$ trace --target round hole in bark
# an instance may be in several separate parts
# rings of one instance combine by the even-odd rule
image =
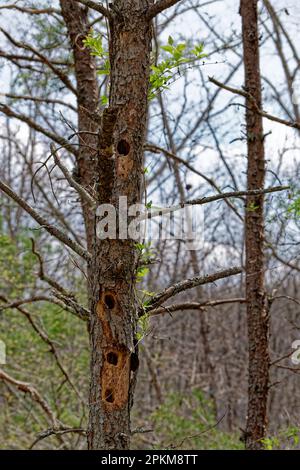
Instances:
[[[111,389],[107,389],[105,392],[105,400],[110,403],[113,403],[114,401],[113,391]]]
[[[116,366],[118,363],[118,355],[114,352],[109,352],[107,355],[107,361],[108,363]]]
[[[111,310],[112,309],[115,307],[115,300],[113,296],[114,295],[108,294],[106,294],[104,298],[104,301],[107,308]]]
[[[130,145],[125,139],[121,139],[118,143],[117,146],[117,150],[119,154],[119,155],[126,156],[129,154],[130,150]]]

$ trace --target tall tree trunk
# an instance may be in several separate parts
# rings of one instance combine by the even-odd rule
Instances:
[[[110,82],[109,107],[103,112],[98,140],[83,131],[96,131],[99,127],[91,115],[97,110],[97,86],[94,60],[87,49],[82,48],[82,40],[88,32],[87,10],[73,0],[61,0],[61,7],[73,48],[78,97],[78,103],[80,152],[78,162],[80,182],[86,187],[96,184],[99,204],[110,203],[118,210],[119,196],[128,196],[128,205],[140,203],[143,171],[143,146],[145,140],[152,31],[151,19],[147,18],[145,10],[154,0],[115,0],[112,5],[109,22]],[[135,336],[136,332],[137,307],[135,292],[135,280],[137,260],[134,240],[98,240],[96,233],[97,219],[83,203],[88,248],[93,255],[88,267],[88,282],[89,298],[92,316],[89,328],[91,351],[91,366],[88,441],[89,449],[128,449],[130,442],[130,411],[133,401],[135,379],[138,366],[138,354]]]
[[[130,441],[130,410],[132,405],[136,370],[138,365],[138,353],[135,339],[136,327],[136,314],[135,279],[137,258],[133,240],[108,240],[100,241],[95,235],[90,272],[90,282],[92,294],[91,303],[92,318],[90,327],[91,355],[90,418],[89,422],[88,443],[90,449],[128,449]],[[150,21],[145,18],[144,10],[147,2],[140,0],[119,0],[114,2],[115,13],[110,21],[110,59],[111,67],[109,108],[103,113],[102,131],[100,135],[98,168],[99,178],[99,203],[110,202],[117,208],[119,196],[127,196],[129,205],[139,203],[141,199],[141,186],[143,170],[143,145],[145,139],[152,31]]]
[[[95,165],[97,150],[97,137],[91,134],[99,129],[99,124],[91,116],[96,113],[98,106],[98,89],[96,77],[96,66],[95,59],[90,53],[89,49],[84,47],[82,42],[86,37],[89,32],[88,9],[81,6],[75,0],[60,0],[62,13],[67,29],[73,53],[77,95],[78,121],[78,129],[79,153],[75,169],[75,177],[87,190],[91,189],[95,182]],[[91,250],[93,238],[94,215],[83,199],[82,206],[88,249]]]
[[[249,354],[248,405],[247,423],[245,439],[247,449],[260,449],[262,445],[261,439],[265,437],[267,422],[267,407],[269,372],[269,315],[264,280],[264,196],[247,197],[246,220],[246,287]],[[259,42],[257,0],[241,0],[240,11],[242,18],[244,56],[245,74],[245,88],[255,100],[257,106],[261,108],[262,101],[261,94],[261,83],[259,53]],[[264,141],[262,118],[256,111],[252,99],[247,99],[246,122],[247,126],[248,164],[247,176],[248,180],[248,189],[263,189],[264,185],[265,173]]]

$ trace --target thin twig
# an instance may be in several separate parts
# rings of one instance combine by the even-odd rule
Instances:
[[[170,449],[173,449],[180,448],[186,440],[189,440],[197,438],[206,433],[217,427],[227,414],[227,410],[215,424],[210,426],[204,430],[199,433],[189,436],[186,437],[181,441],[175,445],[176,444],[169,444],[171,445],[166,448]]]
[[[50,428],[38,434],[38,435],[35,441],[30,445],[29,450],[32,450],[35,445],[42,440],[43,440],[52,435],[60,436],[69,433],[73,433],[77,434],[86,435],[87,434],[87,430],[82,428],[67,428],[61,427],[58,429]]]
[[[60,423],[57,419],[49,404],[47,402],[36,389],[34,386],[29,383],[20,381],[12,377],[5,372],[0,368],[0,379],[6,382],[15,386],[19,390],[29,394],[33,400],[40,406],[47,416],[52,423],[54,427],[59,427]]]
[[[171,207],[162,208],[155,210],[150,210],[145,214],[143,214],[137,219],[142,220],[149,218],[150,220],[154,217],[165,215],[174,212],[178,211],[186,206],[197,205],[202,205],[220,200],[225,200],[229,198],[241,198],[245,196],[255,196],[263,194],[267,194],[275,192],[279,192],[288,190],[291,188],[288,186],[278,186],[265,189],[260,189],[240,191],[235,191],[218,194],[212,196],[204,197],[186,201]]]
[[[178,304],[164,306],[148,311],[149,315],[154,316],[162,314],[169,314],[178,311],[192,310],[203,311],[207,309],[205,308],[211,307],[215,307],[219,305],[227,304],[232,303],[246,303],[246,298],[233,298],[231,299],[223,299],[212,301],[200,302],[202,303],[196,302],[186,302]]]
[[[209,77],[209,81],[217,86],[226,90],[234,94],[242,96],[251,101],[254,106],[255,111],[260,115],[265,118],[272,121],[277,122],[286,126],[300,130],[300,123],[298,122],[288,121],[275,116],[268,113],[260,109],[251,94],[243,90],[235,88],[228,86],[217,80],[212,77]]]
[[[84,187],[74,180],[74,179],[71,174],[66,167],[61,161],[59,157],[58,158],[57,150],[54,145],[55,144],[51,144],[50,147],[51,151],[51,155],[52,155],[56,164],[59,168],[63,174],[70,185],[72,187],[76,190],[83,200],[85,200],[94,211],[96,207],[96,201],[87,191]]]

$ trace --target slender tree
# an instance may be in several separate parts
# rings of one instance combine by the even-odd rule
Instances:
[[[247,424],[245,437],[246,447],[250,449],[258,449],[262,447],[262,440],[265,436],[267,423],[267,404],[269,381],[269,313],[265,286],[264,261],[264,194],[256,196],[248,196],[246,206],[246,225],[245,230],[246,252],[246,291],[249,357],[248,398]],[[257,188],[264,189],[265,171],[264,138],[262,116],[257,113],[257,108],[262,109],[261,85],[259,49],[258,12],[258,0],[241,0],[240,9],[242,20],[244,58],[245,80],[245,88],[247,93],[246,106],[248,161],[247,177],[248,191]]]

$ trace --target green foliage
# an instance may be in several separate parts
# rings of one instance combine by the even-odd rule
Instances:
[[[279,431],[278,435],[265,438],[262,441],[265,450],[276,450],[281,449],[292,450],[298,448],[299,444],[300,431],[298,426],[291,426],[286,429]]]
[[[33,285],[35,277],[33,272],[33,268],[37,260],[31,252],[30,241],[28,237],[28,232],[20,229],[20,232],[14,241],[7,235],[3,234],[1,229],[0,232],[0,267],[2,288],[1,292],[5,295],[6,291],[5,286],[9,291],[10,297],[18,296],[23,291]],[[0,222],[0,230],[1,228],[1,220]]]
[[[103,42],[101,34],[97,34],[92,29],[87,36],[83,41],[84,46],[90,49],[91,55],[101,59],[101,67],[97,70],[97,74],[101,76],[105,76],[109,77],[110,73],[110,65],[109,54],[103,45]],[[101,98],[101,104],[104,106],[108,104],[108,97],[104,95]]]
[[[135,246],[139,254],[138,259],[139,259],[139,263],[136,274],[136,278],[137,282],[141,282],[144,278],[149,272],[149,268],[147,266],[153,254],[151,247],[151,242],[145,244],[143,243],[136,243]]]
[[[150,318],[149,314],[145,313],[144,315],[139,318],[138,323],[138,330],[136,334],[136,338],[138,342],[141,342],[145,336],[146,336],[149,331],[150,325]]]
[[[293,216],[297,219],[299,219],[300,217],[300,192],[299,190],[295,190],[293,195],[291,197],[291,201],[287,209],[288,215]]]
[[[216,426],[217,418],[216,420],[214,405],[211,399],[206,398],[204,393],[198,389],[193,389],[189,395],[183,395],[179,393],[170,393],[166,398],[164,402],[152,415],[152,419],[156,433],[159,439],[159,443],[155,447],[159,449],[181,448],[188,449],[235,449],[233,450],[243,449],[243,445],[239,438],[238,434],[232,433],[226,433],[220,430],[220,424]]]
[[[144,278],[149,272],[149,268],[145,266],[141,266],[137,268],[136,279],[137,282],[141,282]]]
[[[30,326],[26,318],[16,310],[6,310],[2,313],[0,338],[5,342],[7,351],[7,364],[3,367],[7,373],[20,380],[32,383],[47,400],[59,419],[71,427],[80,427],[85,425],[85,421],[81,422],[83,410],[78,401],[78,397],[58,368],[53,355],[49,351],[49,347],[41,340]],[[88,337],[81,321],[58,307],[44,302],[30,307],[31,314],[37,324],[53,340],[60,355],[60,360],[83,396],[86,397],[88,393],[88,370],[89,358]],[[5,385],[0,384],[0,396],[5,412],[0,414],[0,425],[3,439],[0,445],[1,449],[27,448],[35,440],[37,433],[49,428],[49,423],[45,418],[45,414],[40,408],[29,396],[16,393],[12,394],[6,390]],[[57,440],[48,440],[43,442],[36,448],[57,448]]]
[[[273,438],[268,438],[262,439],[262,443],[263,443],[264,450],[274,450],[274,448],[279,447],[279,439],[276,437],[271,437]]]
[[[245,209],[249,212],[255,212],[258,208],[259,210],[259,205],[256,205],[256,204],[252,202],[253,203],[248,204],[247,208]]]
[[[0,312],[0,339],[6,344],[7,364],[3,367],[6,372],[19,380],[32,383],[47,400],[59,419],[72,428],[85,426],[86,409],[85,412],[75,392],[59,369],[48,345],[36,333],[25,316],[16,309],[7,309]],[[83,322],[57,306],[46,301],[23,306],[30,314],[35,323],[54,343],[64,367],[84,398],[88,393],[88,377],[89,349],[87,332]],[[10,449],[27,448],[35,440],[37,433],[49,428],[49,421],[45,419],[45,414],[41,409],[29,396],[16,392],[12,393],[4,383],[0,382],[0,400],[1,404],[0,425],[2,436],[1,449]],[[35,293],[35,274],[37,263],[36,257],[32,254],[28,231],[21,229],[15,239],[4,233],[0,217],[0,261],[1,283],[0,295],[7,296],[9,301],[29,297]],[[50,438],[40,444],[40,448],[57,448],[57,439]],[[80,299],[80,291],[75,293]],[[83,290],[82,282],[78,285]],[[1,299],[0,306],[5,299]]]
[[[104,48],[101,34],[97,34],[92,29],[87,36],[83,41],[84,46],[89,48],[91,52],[91,55],[102,59],[108,57],[108,53]]]
[[[191,65],[207,56],[203,51],[203,44],[195,45],[193,49],[187,50],[187,43],[180,43],[176,45],[173,38],[169,36],[167,45],[161,46],[161,50],[165,52],[166,56],[162,61],[155,65],[151,65],[150,86],[148,98],[151,100],[157,95],[158,91],[169,89],[170,80],[174,79],[176,72],[180,74],[182,65]],[[84,46],[89,48],[92,55],[101,59],[102,61],[101,68],[97,71],[98,75],[110,76],[110,66],[109,53],[103,45],[102,36],[92,30],[83,41]],[[107,97],[102,97],[102,104],[107,104]]]
[[[153,252],[151,246],[151,242],[146,243],[142,243],[138,242],[139,243],[135,243],[135,248],[138,250],[139,254],[140,263],[143,264],[147,264],[150,259],[153,255]]]
[[[170,82],[174,77],[176,73],[175,68],[180,75],[181,66],[186,65],[190,65],[207,56],[203,51],[203,44],[196,45],[196,46],[188,52],[186,43],[180,43],[176,45],[173,38],[169,36],[167,45],[161,47],[161,49],[167,53],[167,55],[164,60],[155,65],[151,65],[150,85],[149,96],[149,100],[152,100],[157,95],[158,91],[169,89]]]
[[[108,104],[109,100],[107,96],[105,95],[104,94],[101,98],[101,103],[104,107],[105,106]]]

